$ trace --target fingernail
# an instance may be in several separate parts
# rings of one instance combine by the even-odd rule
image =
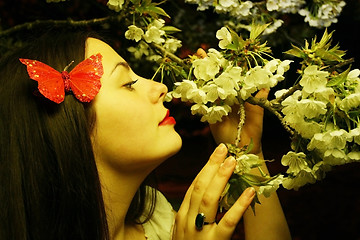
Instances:
[[[252,198],[255,194],[255,189],[252,187],[247,188],[244,192],[245,196],[249,198]]]
[[[229,168],[234,166],[236,161],[234,157],[231,156],[226,159],[225,160],[223,165],[225,168]]]
[[[215,153],[218,154],[222,154],[226,151],[226,147],[225,144],[221,143],[215,150]]]

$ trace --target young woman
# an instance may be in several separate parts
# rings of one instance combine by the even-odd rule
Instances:
[[[113,240],[132,239],[230,239],[235,228],[254,196],[254,189],[248,188],[218,223],[214,222],[218,206],[218,199],[235,166],[234,158],[226,158],[227,150],[223,144],[219,145],[190,187],[178,212],[174,213],[171,207],[162,194],[146,185],[147,176],[161,163],[181,149],[181,139],[174,129],[174,120],[162,104],[167,91],[165,85],[145,79],[135,74],[124,59],[107,44],[96,37],[87,34],[70,32],[52,32],[37,39],[25,47],[3,58],[0,62],[0,184],[0,239],[109,239]],[[245,213],[246,239],[290,239],[288,228],[278,199],[275,194],[271,199],[263,199],[255,217],[250,211]],[[261,154],[262,110],[253,106],[248,106],[248,121],[243,134],[250,134],[256,143],[255,153]],[[236,124],[230,117],[221,124],[212,126],[215,139],[219,141],[229,141]],[[51,67],[62,73],[57,73],[42,64],[43,63]]]

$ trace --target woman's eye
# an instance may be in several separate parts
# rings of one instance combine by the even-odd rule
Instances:
[[[127,83],[124,84],[124,86],[128,88],[133,90],[132,84],[133,86],[138,80],[139,79],[132,81],[131,81]]]

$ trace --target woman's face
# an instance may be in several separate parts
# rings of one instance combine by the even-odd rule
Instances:
[[[167,91],[166,86],[160,83],[142,78],[134,73],[123,58],[116,53],[109,45],[95,38],[88,38],[86,48],[86,58],[93,54],[101,53],[103,57],[102,64],[103,62],[104,73],[101,79],[101,89],[93,101],[93,106],[96,113],[96,121],[92,136],[96,161],[121,171],[152,169],[179,150],[181,146],[181,139],[174,129],[174,122],[172,118],[167,117],[168,110],[163,106],[163,101]]]

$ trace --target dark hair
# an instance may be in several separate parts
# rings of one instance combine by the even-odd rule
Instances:
[[[63,103],[57,104],[37,94],[37,82],[30,79],[26,71],[26,66],[20,63],[19,58],[34,59],[46,63],[60,72],[74,59],[74,67],[85,58],[85,41],[89,36],[98,37],[87,33],[63,31],[51,31],[19,50],[0,59],[0,210],[0,239],[14,240],[23,239],[109,239],[109,234],[99,178],[92,149],[90,134],[96,120],[96,116],[90,104],[80,102],[70,94],[67,94]],[[145,210],[145,199],[147,192],[143,183],[134,198],[128,213],[126,220],[133,223],[139,223],[139,218]],[[148,219],[152,212],[153,206],[148,212]]]

